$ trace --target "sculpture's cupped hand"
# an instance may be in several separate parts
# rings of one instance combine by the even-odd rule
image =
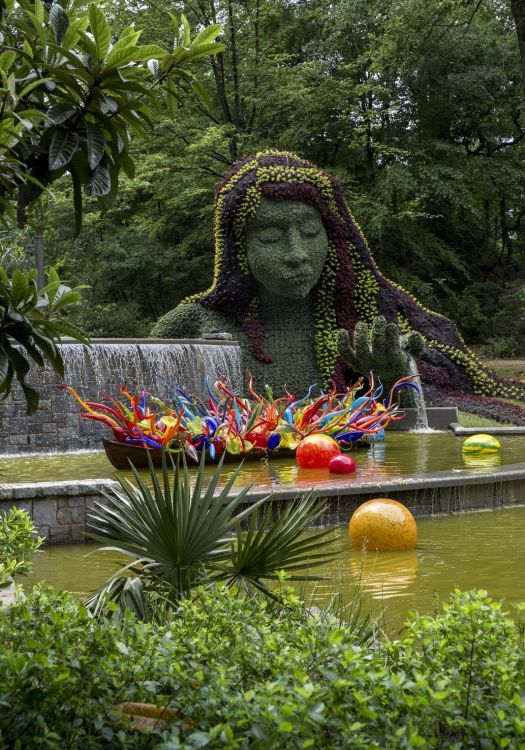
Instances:
[[[418,332],[412,332],[407,336],[401,336],[398,326],[394,323],[388,323],[384,317],[379,316],[374,319],[370,333],[365,322],[358,322],[354,330],[353,346],[347,330],[340,329],[339,351],[342,358],[351,365],[356,372],[366,376],[372,371],[379,374],[386,390],[392,387],[395,381],[404,376],[410,374],[410,358],[419,356],[423,353],[425,346],[423,337]]]

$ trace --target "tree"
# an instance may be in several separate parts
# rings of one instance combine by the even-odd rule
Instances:
[[[42,368],[47,361],[59,375],[64,376],[63,360],[57,343],[63,335],[84,343],[89,343],[84,333],[76,326],[66,321],[61,314],[65,309],[80,301],[80,288],[72,289],[62,284],[55,269],[49,271],[46,286],[40,291],[37,287],[37,271],[24,272],[16,268],[11,277],[0,267],[0,397],[5,398],[10,394],[13,378],[17,379],[25,396],[28,414],[34,413],[38,406],[39,394],[25,379],[30,370],[30,359]]]
[[[7,0],[2,3],[4,11],[0,25],[4,45],[0,60],[3,89],[0,113],[0,147],[2,170],[0,177],[0,213],[8,212],[16,194],[17,198],[17,218],[20,227],[26,223],[26,207],[51,183],[67,172],[71,176],[77,233],[82,223],[82,186],[88,195],[96,197],[106,210],[116,197],[120,169],[132,178],[136,167],[129,148],[133,135],[143,135],[154,126],[153,89],[163,83],[170,105],[179,100],[178,83],[182,77],[196,92],[200,90],[198,81],[188,67],[192,62],[224,49],[215,40],[221,30],[218,24],[202,29],[192,41],[187,19],[171,17],[176,32],[173,53],[155,44],[142,45],[138,43],[141,32],[127,26],[114,41],[103,11],[92,2],[87,11],[66,10],[58,2],[49,6],[38,0]]]
[[[101,222],[94,201],[87,202],[90,231],[74,241],[68,231],[68,197],[57,188],[56,221],[48,214],[47,235],[56,248],[56,257],[79,284],[93,271],[88,261],[94,243],[105,259],[90,299],[100,314],[109,303],[123,319],[131,296],[141,328],[186,296],[207,286],[214,268],[211,249],[213,185],[227,169],[235,153],[244,155],[271,147],[295,151],[325,167],[342,182],[349,203],[380,265],[388,276],[460,324],[470,343],[511,336],[519,352],[525,340],[525,321],[515,313],[524,293],[525,207],[523,99],[517,40],[509,8],[496,0],[486,0],[481,4],[456,0],[440,0],[431,6],[422,0],[342,0],[336,4],[323,0],[292,3],[287,0],[256,0],[228,5],[226,0],[189,1],[185,6],[191,25],[223,21],[225,49],[208,63],[200,78],[209,101],[192,99],[172,120],[158,119],[152,138],[130,147],[138,165],[138,180],[122,179],[122,195]],[[147,22],[152,38],[165,39],[161,14],[151,5],[120,3],[113,12],[118,24]],[[120,266],[104,248],[110,239],[122,260],[129,248],[148,279],[148,288],[134,288],[130,294],[120,280]],[[94,316],[86,305],[81,317],[89,326]],[[93,329],[102,332],[101,315],[97,313]],[[154,257],[149,249],[155,242],[158,249]],[[129,316],[126,331],[136,325]]]
[[[180,100],[180,79],[193,92],[200,93],[200,82],[188,67],[195,61],[224,49],[215,41],[221,29],[218,24],[204,28],[192,39],[187,19],[171,17],[175,38],[172,53],[155,44],[138,44],[141,32],[127,25],[114,40],[104,12],[92,2],[87,11],[77,11],[74,5],[49,4],[36,0],[1,0],[0,34],[2,41],[0,63],[0,217],[9,219],[14,213],[15,201],[18,227],[26,225],[28,207],[54,182],[66,174],[71,178],[76,231],[80,232],[83,212],[82,188],[106,211],[116,198],[120,171],[133,178],[136,165],[129,148],[134,135],[143,135],[154,126],[156,104],[155,89],[162,85],[171,107]],[[57,343],[63,334],[88,344],[84,331],[62,317],[63,310],[80,301],[80,286],[73,290],[62,283],[52,268],[45,289],[37,290],[35,273],[15,270],[11,277],[0,267],[0,395],[8,397],[14,377],[20,382],[30,414],[38,407],[38,394],[26,381],[31,361],[42,367],[47,360],[58,373],[63,375],[63,361]]]

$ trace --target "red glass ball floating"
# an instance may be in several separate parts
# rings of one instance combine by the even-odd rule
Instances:
[[[332,457],[340,455],[340,448],[337,442],[332,438],[321,433],[313,433],[302,440],[296,450],[296,461],[301,468],[327,468]]]
[[[330,472],[338,474],[346,474],[355,473],[357,466],[353,457],[342,454],[334,456],[330,460],[328,466]]]

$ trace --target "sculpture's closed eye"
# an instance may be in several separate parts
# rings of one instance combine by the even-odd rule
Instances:
[[[309,237],[315,237],[320,233],[321,229],[321,224],[315,220],[313,221],[308,221],[302,226],[300,230],[303,235]]]
[[[256,236],[257,240],[264,244],[270,244],[279,242],[283,238],[284,234],[283,230],[278,227],[270,227],[259,231]]]

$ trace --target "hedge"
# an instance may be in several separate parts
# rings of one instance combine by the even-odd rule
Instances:
[[[169,625],[146,625],[128,617],[119,625],[94,620],[70,595],[37,589],[0,619],[0,748],[24,749],[156,748],[166,750],[185,748],[367,748],[525,748],[525,690],[524,627],[519,617],[513,620],[484,592],[454,593],[441,615],[413,618],[399,641],[362,643],[353,630],[330,614],[313,615],[290,593],[284,607],[259,599],[240,598],[236,592],[220,588],[200,591],[195,601],[184,601]],[[114,707],[124,701],[139,701],[173,708],[172,720],[149,733],[133,730],[129,720],[120,718]]]

